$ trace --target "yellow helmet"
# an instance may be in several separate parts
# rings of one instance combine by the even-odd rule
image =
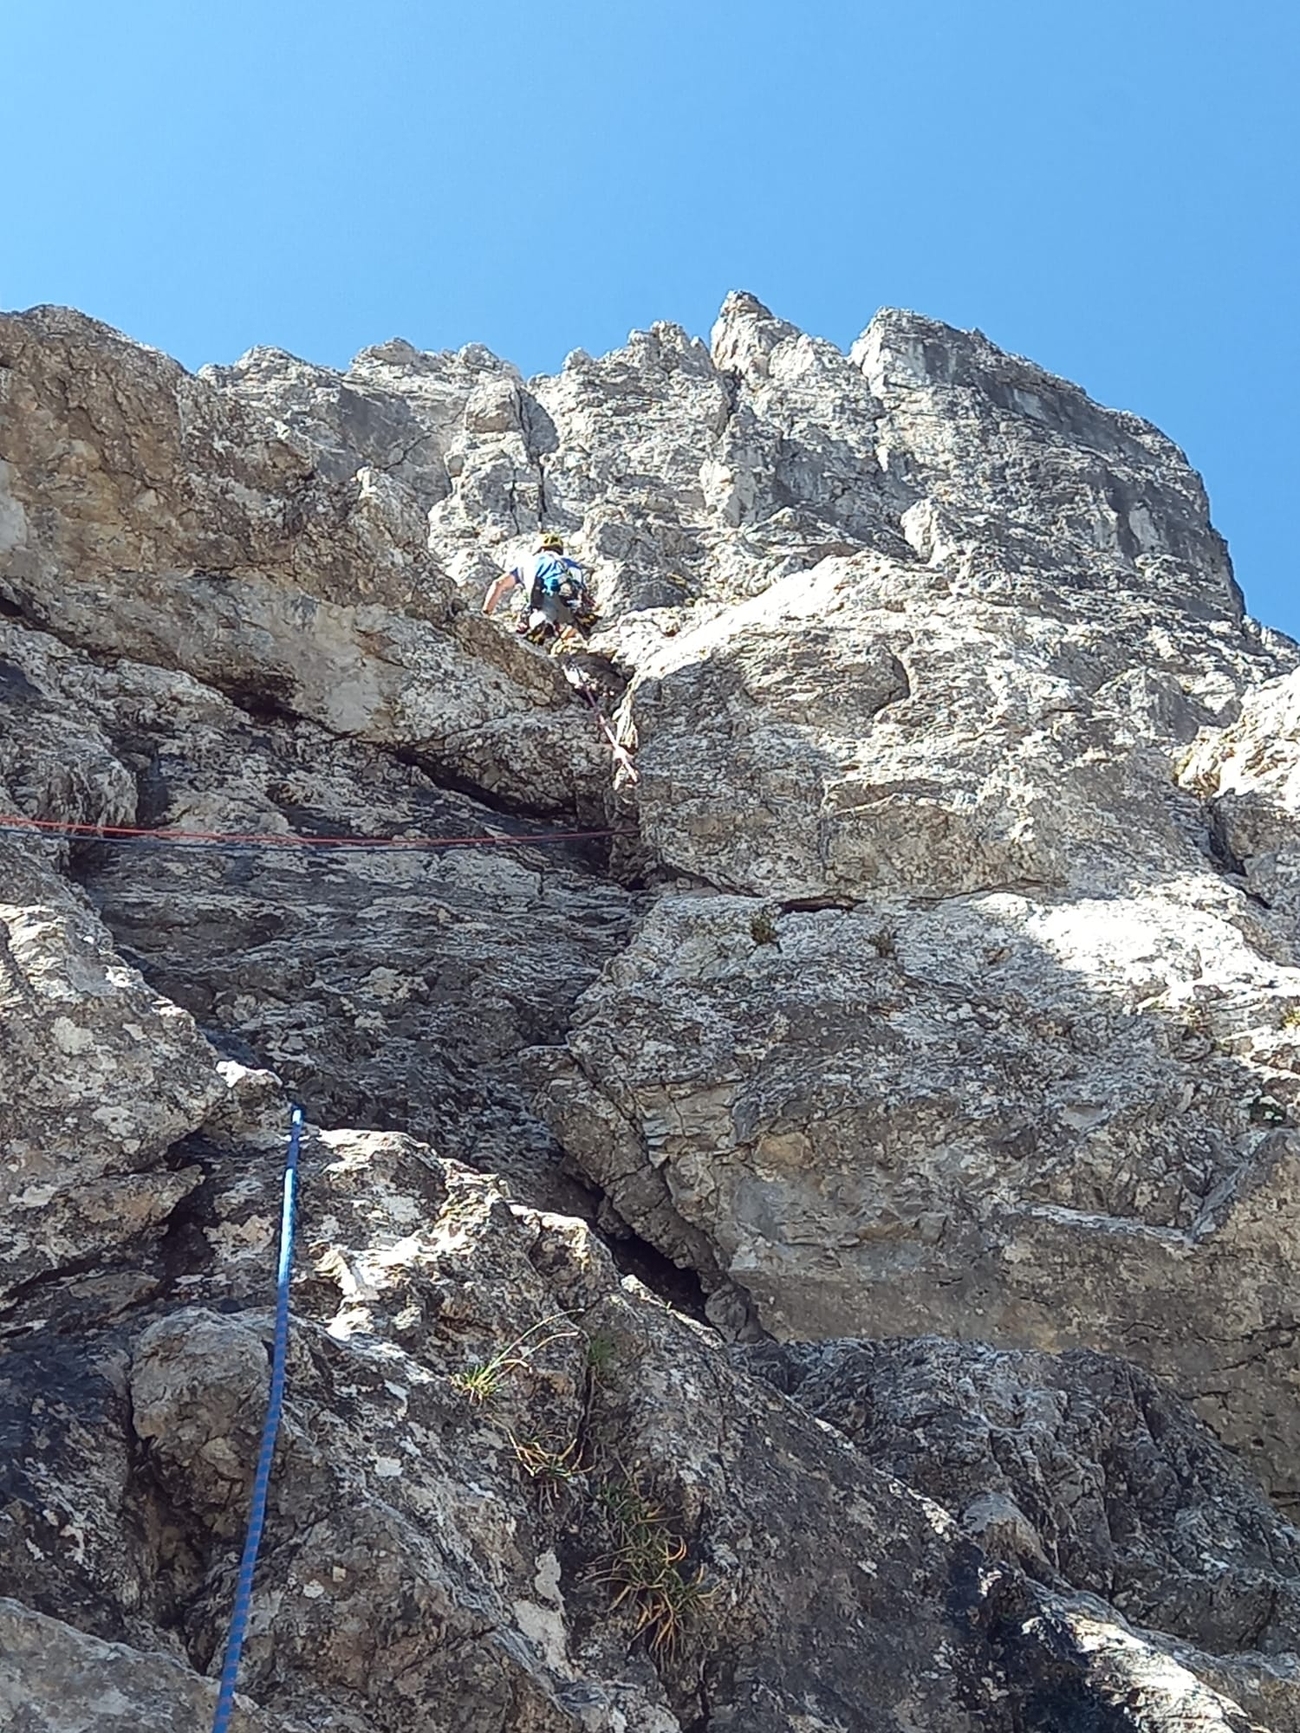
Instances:
[[[550,532],[542,536],[539,543],[539,551],[563,553],[564,549],[563,539],[558,533]]]

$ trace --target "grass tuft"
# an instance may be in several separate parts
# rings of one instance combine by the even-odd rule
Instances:
[[[627,1477],[607,1481],[598,1491],[598,1502],[611,1538],[611,1551],[596,1575],[613,1590],[611,1610],[629,1606],[634,1614],[633,1638],[644,1636],[653,1657],[669,1656],[676,1652],[694,1622],[710,1604],[716,1591],[706,1582],[703,1566],[689,1567],[687,1542],[674,1529],[668,1516]]]
[[[538,1353],[555,1342],[577,1336],[579,1332],[571,1327],[556,1329],[544,1337],[537,1334],[558,1323],[567,1323],[566,1314],[556,1314],[533,1325],[485,1361],[451,1374],[450,1383],[473,1404],[482,1404],[495,1396],[508,1376],[517,1371],[527,1368]]]
[[[750,936],[757,946],[779,944],[777,927],[770,911],[764,909],[757,912],[750,920]]]
[[[533,1484],[542,1503],[551,1507],[563,1498],[581,1490],[585,1483],[587,1470],[579,1440],[575,1438],[562,1448],[549,1445],[539,1438],[522,1440],[511,1434],[510,1441],[520,1473]]]

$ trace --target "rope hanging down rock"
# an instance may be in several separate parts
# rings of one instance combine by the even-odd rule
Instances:
[[[284,1171],[273,1352],[267,1410],[253,1484],[248,1527],[240,1565],[213,1726],[213,1733],[228,1733],[233,1712],[237,1678],[251,1607],[254,1576],[265,1515],[270,1476],[283,1404],[288,1343],[290,1278],[292,1265],[298,1174],[298,1158],[304,1111],[296,1104],[292,1109]]]
[[[578,690],[592,712],[605,738],[610,746],[614,760],[624,771],[630,783],[635,784],[639,779],[639,774],[627,749],[622,745],[593,694],[587,688],[579,686]]]

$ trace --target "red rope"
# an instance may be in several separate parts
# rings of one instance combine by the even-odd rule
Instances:
[[[290,833],[229,833],[214,831],[163,830],[116,825],[99,825],[32,818],[16,814],[0,814],[0,832],[31,831],[104,842],[146,840],[212,847],[254,846],[287,848],[316,847],[379,849],[438,849],[475,846],[523,846],[600,839],[632,834],[628,831],[611,828],[516,835],[482,835],[443,837],[359,837],[337,836],[308,837]]]

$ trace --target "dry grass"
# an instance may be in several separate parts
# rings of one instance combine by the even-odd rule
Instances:
[[[628,1606],[634,1614],[634,1639],[643,1635],[652,1654],[657,1657],[672,1655],[680,1646],[693,1623],[708,1606],[716,1592],[706,1582],[702,1566],[689,1567],[687,1541],[676,1532],[669,1517],[626,1476],[604,1483],[597,1498],[611,1538],[611,1551],[595,1575],[614,1590],[610,1610]]]
[[[539,1438],[522,1440],[511,1434],[510,1441],[520,1474],[535,1487],[540,1503],[549,1508],[582,1491],[585,1486],[587,1471],[580,1442],[575,1437],[562,1447],[551,1445]]]

